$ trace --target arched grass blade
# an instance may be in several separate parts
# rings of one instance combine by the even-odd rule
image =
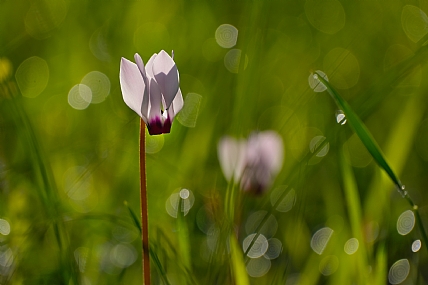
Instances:
[[[364,124],[348,104],[326,80],[318,73],[318,78],[327,88],[327,90],[338,106],[345,114],[349,124],[358,136],[374,159],[382,169],[384,169],[393,182],[397,187],[401,194],[403,194],[403,185],[386,161],[380,149],[380,148],[371,134]]]
[[[420,228],[422,237],[425,243],[428,243],[428,237],[419,214],[418,207],[413,201],[408,194],[401,182],[386,161],[378,145],[371,134],[358,116],[354,112],[348,104],[329,83],[328,81],[323,78],[321,74],[316,73],[321,84],[324,84],[327,88],[328,93],[332,96],[339,108],[342,109],[346,116],[347,120],[364,145],[381,168],[384,169],[392,181],[396,186],[399,192],[409,203],[416,216],[416,220]]]

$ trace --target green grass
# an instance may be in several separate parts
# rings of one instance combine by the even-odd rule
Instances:
[[[397,260],[407,259],[410,266],[407,278],[399,284],[424,284],[428,282],[426,240],[423,228],[428,226],[428,201],[425,193],[428,164],[427,75],[427,6],[424,2],[342,1],[183,1],[82,1],[19,0],[0,2],[0,197],[0,284],[141,284],[141,255],[138,152],[139,119],[123,102],[118,78],[120,57],[131,59],[137,51],[145,61],[158,50],[174,51],[186,108],[173,123],[170,135],[147,138],[147,181],[149,205],[150,251],[153,284],[298,284],[348,284],[350,279],[359,284],[386,284],[393,281],[389,270]],[[224,179],[217,157],[217,144],[224,135],[246,139],[253,131],[275,130],[284,141],[284,164],[269,190],[262,196],[247,195]],[[272,259],[248,257],[242,243],[253,232],[252,245],[261,236],[280,242],[280,254]],[[236,45],[230,48],[219,47],[215,38],[216,29],[223,24],[233,25],[238,31]],[[397,220],[406,209],[415,212],[414,227],[406,236],[397,232]],[[327,90],[319,94],[310,88],[307,78],[319,70],[328,74]],[[91,85],[94,104],[75,97],[70,91],[79,82]],[[316,231],[327,227],[332,230],[331,237],[316,241],[322,248],[319,255],[310,245]],[[352,237],[359,241],[358,250],[352,254],[345,253],[345,245]],[[193,201],[177,198],[182,187],[190,190]],[[340,108],[347,118],[344,125],[337,123],[335,115]],[[241,61],[224,60],[238,53],[232,49],[241,50]],[[423,245],[419,251],[412,252],[412,243],[419,239]],[[90,79],[83,77],[94,70],[105,75]],[[403,185],[406,192],[395,190]]]

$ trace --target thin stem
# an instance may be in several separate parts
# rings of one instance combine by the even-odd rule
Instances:
[[[146,171],[145,148],[145,125],[144,121],[140,118],[140,192],[141,204],[140,202],[141,210],[142,232],[142,253],[143,259],[142,266],[144,285],[150,285],[150,270],[149,247],[148,222],[148,203],[147,194]]]

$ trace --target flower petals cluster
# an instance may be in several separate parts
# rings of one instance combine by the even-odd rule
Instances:
[[[171,125],[174,118],[183,106],[183,99],[179,85],[179,75],[177,67],[172,57],[167,54],[163,49],[158,54],[154,53],[145,66],[141,56],[137,53],[134,55],[135,63],[132,62],[125,58],[121,58],[120,71],[120,82],[123,98],[126,104],[141,117],[146,124],[151,135],[155,135],[170,132]]]
[[[236,139],[227,136],[222,138],[218,145],[218,155],[221,167],[225,177],[229,181],[233,181],[240,184],[240,188],[244,191],[256,194],[262,194],[271,184],[275,177],[282,168],[284,153],[283,142],[281,137],[275,131],[265,131],[251,134],[247,140],[241,139]]]

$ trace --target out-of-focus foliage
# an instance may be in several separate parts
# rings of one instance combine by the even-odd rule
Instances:
[[[147,137],[147,171],[153,284],[348,284],[422,284],[427,283],[427,251],[413,213],[388,177],[373,159],[327,92],[313,92],[307,78],[319,69],[326,74],[330,83],[349,104],[376,140],[387,161],[419,208],[423,224],[428,225],[428,202],[425,192],[428,170],[427,65],[428,1],[405,2],[372,0],[226,1],[145,0],[141,1],[59,0],[0,0],[0,284],[141,284],[141,243],[139,231],[130,212],[139,213],[138,118],[123,102],[119,84],[120,57],[131,59],[137,51],[146,62],[153,52],[174,50],[185,106],[174,122],[170,134]],[[225,134],[237,138],[248,137],[253,131],[275,130],[284,141],[284,165],[269,190],[262,196],[247,195],[227,183],[217,159],[217,144]],[[235,207],[229,217],[225,214],[225,204],[236,199]]]

